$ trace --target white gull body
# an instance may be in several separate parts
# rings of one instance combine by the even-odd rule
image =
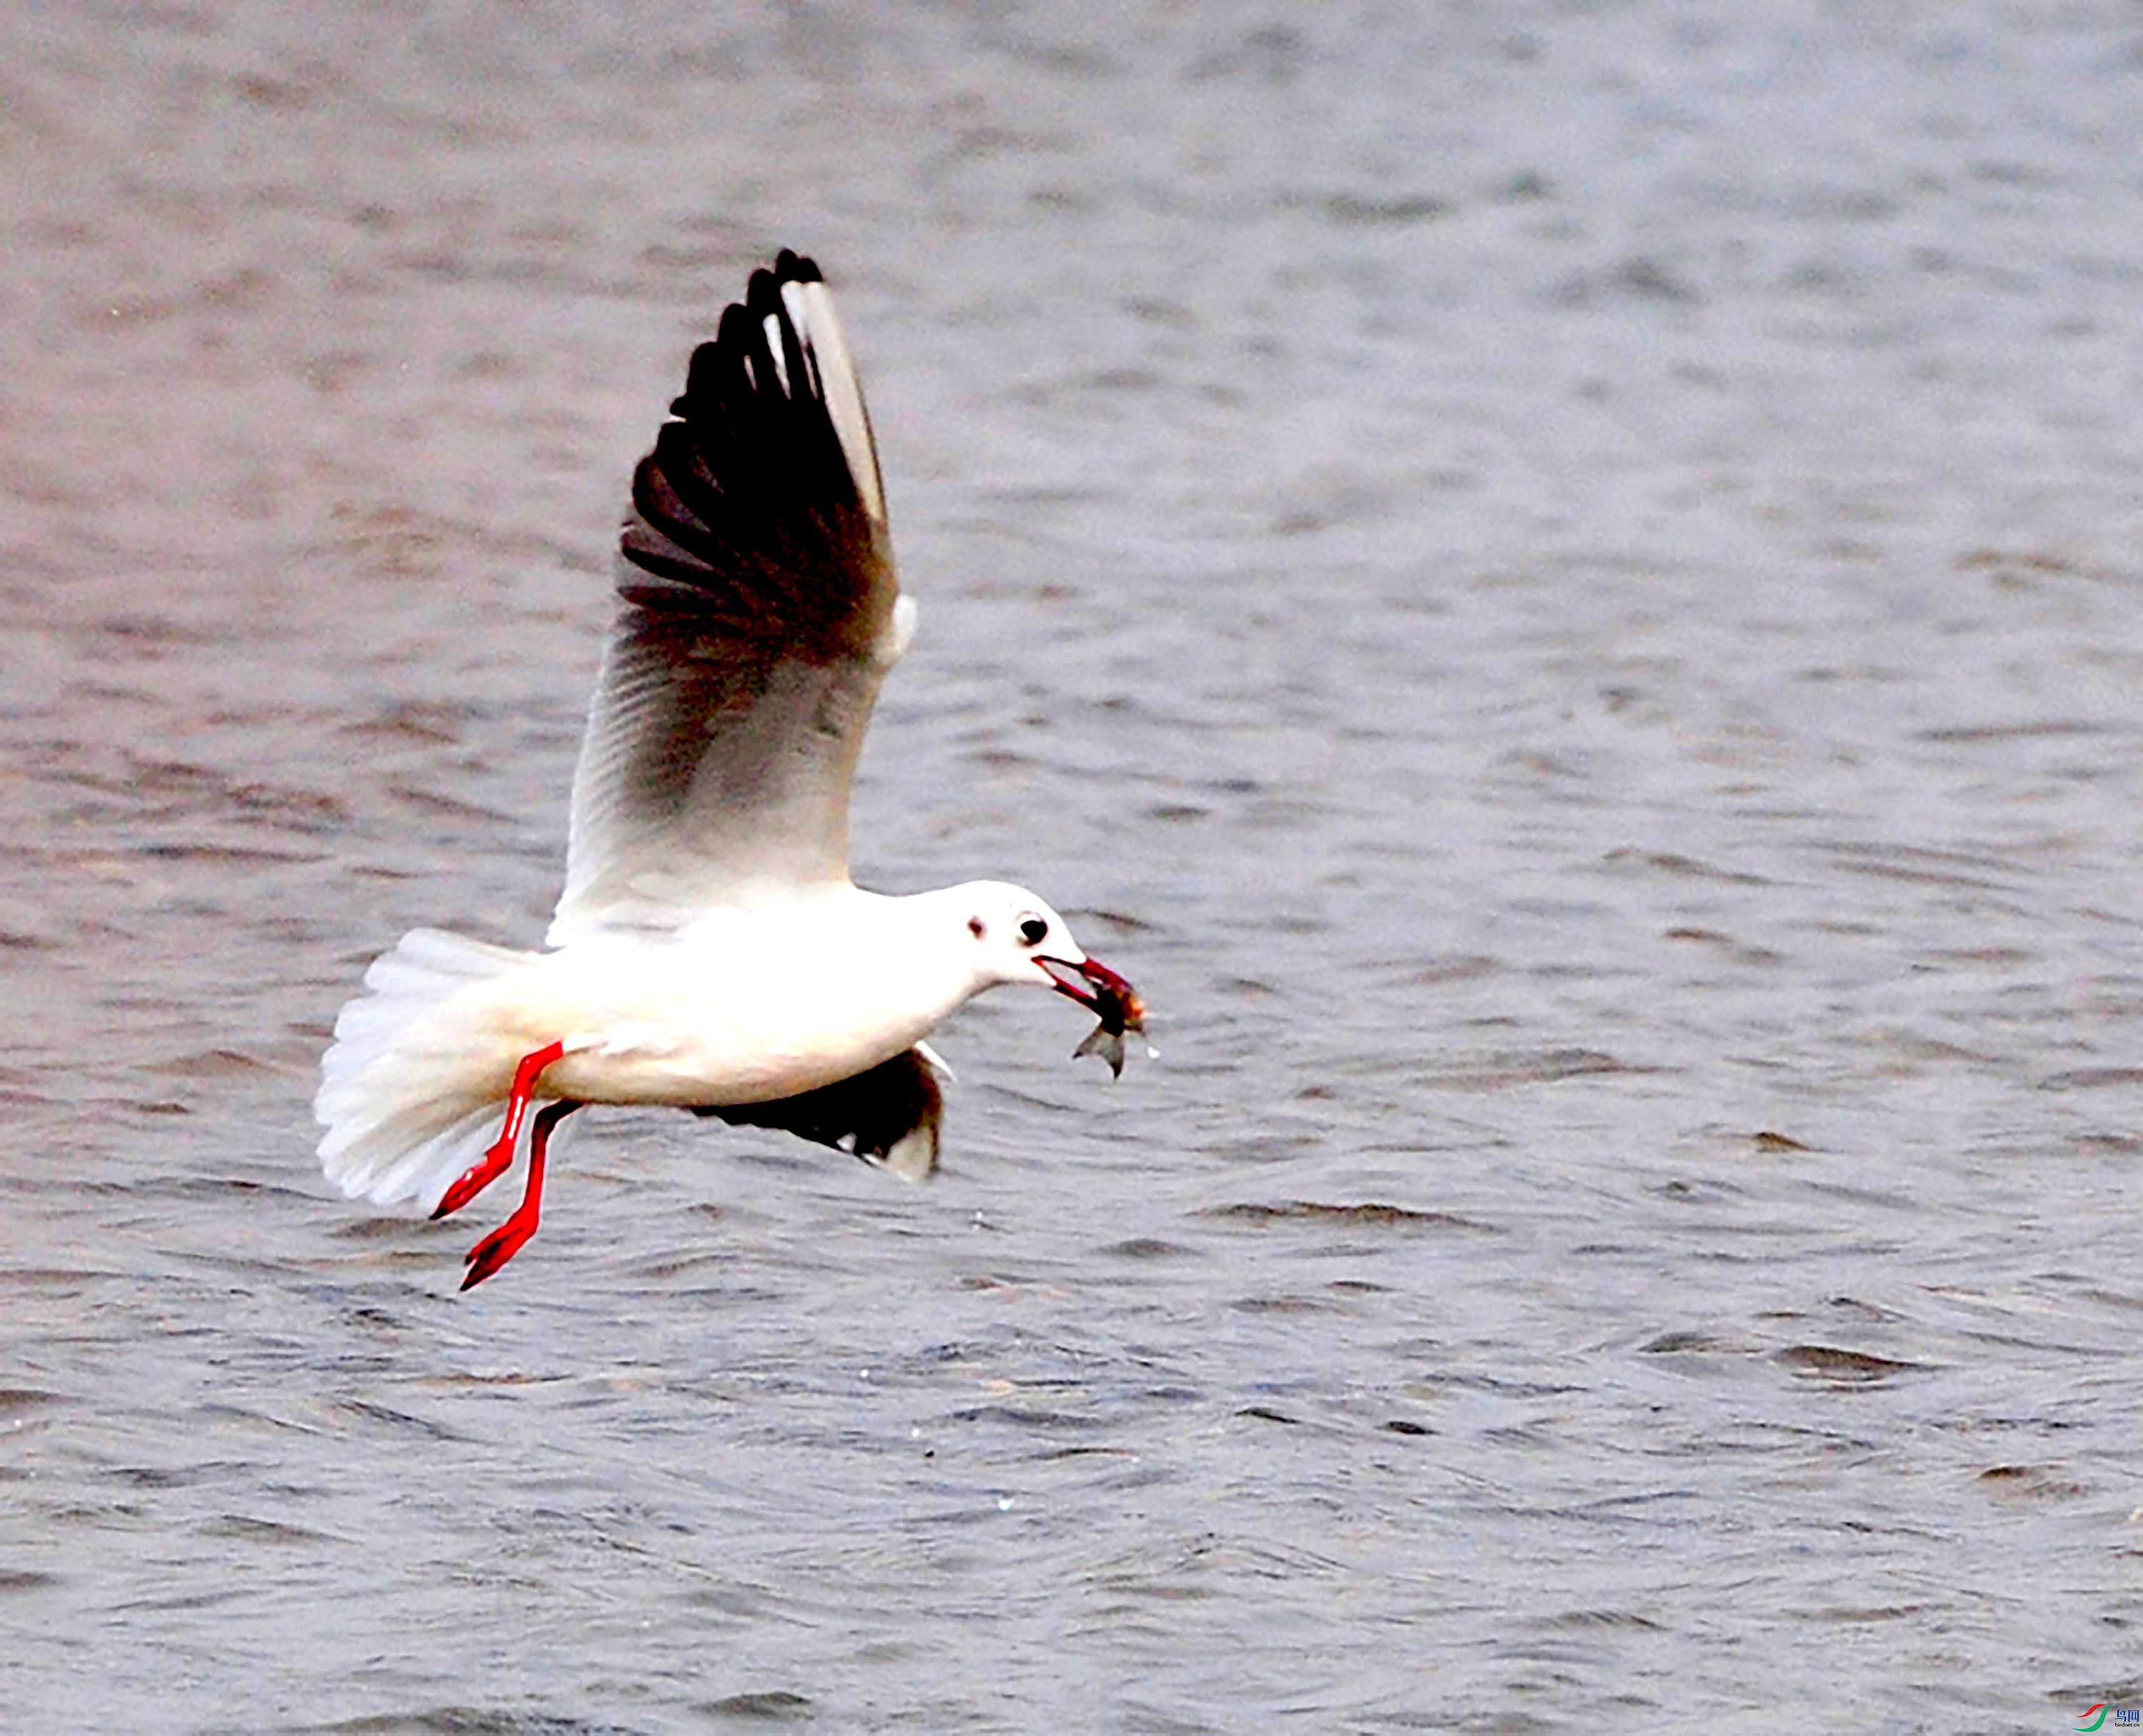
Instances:
[[[1007,982],[1054,988],[1090,1006],[1141,1011],[1123,979],[1085,956],[1056,912],[1025,888],[985,880],[903,898],[857,888],[847,869],[849,786],[879,685],[912,638],[916,611],[894,577],[879,470],[860,388],[826,289],[812,262],[784,252],[695,354],[686,388],[636,474],[616,563],[620,601],[575,782],[566,885],[542,952],[525,952],[419,929],[375,962],[338,1020],[315,1103],[324,1173],[349,1195],[455,1210],[512,1165],[531,1101],[528,1192],[509,1222],[471,1251],[465,1288],[497,1270],[534,1232],[552,1130],[586,1102],[658,1105],[792,1131],[918,1178],[935,1168],[943,1066],[923,1039],[975,993]]]

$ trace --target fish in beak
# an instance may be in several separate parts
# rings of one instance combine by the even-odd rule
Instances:
[[[1124,1032],[1127,1030],[1144,1034],[1146,1011],[1139,995],[1128,981],[1111,968],[1090,958],[1076,962],[1039,956],[1035,962],[1048,974],[1056,989],[1094,1011],[1101,1022],[1074,1051],[1074,1059],[1097,1052],[1108,1061],[1113,1076],[1121,1077],[1125,1059]],[[1150,1058],[1158,1053],[1148,1045]]]

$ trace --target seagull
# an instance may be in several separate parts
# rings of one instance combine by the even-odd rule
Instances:
[[[588,1103],[676,1106],[735,1125],[786,1130],[919,1181],[936,1170],[946,1066],[924,1039],[977,993],[1007,983],[1053,988],[1098,1014],[1120,1068],[1122,1029],[1143,1030],[1144,1009],[1129,982],[1079,947],[1063,918],[1031,890],[989,879],[901,897],[862,890],[849,878],[848,830],[852,779],[880,684],[911,643],[918,611],[895,576],[879,463],[860,385],[826,284],[814,261],[784,250],[692,355],[684,391],[636,470],[615,563],[617,606],[573,784],[565,885],[541,951],[515,950],[429,928],[413,932],[374,962],[337,1019],[314,1104],[324,1172],[349,1198],[423,1203],[435,1219],[460,1210],[512,1166],[527,1126],[527,1180],[519,1205],[465,1256],[464,1291],[500,1271],[537,1230],[547,1160],[562,1123]]]

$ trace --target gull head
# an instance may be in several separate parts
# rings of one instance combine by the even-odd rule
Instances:
[[[1032,892],[1011,883],[984,881],[955,888],[957,908],[964,927],[974,974],[984,985],[1025,984],[1052,988],[1091,1008],[1096,1005],[1096,990],[1105,985],[1129,987],[1113,971],[1089,958],[1073,937],[1066,920]]]

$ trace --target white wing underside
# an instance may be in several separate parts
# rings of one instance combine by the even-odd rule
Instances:
[[[755,273],[745,304],[726,309],[718,337],[695,354],[685,391],[637,471],[616,564],[621,606],[606,650],[574,784],[567,883],[547,937],[551,946],[618,928],[673,929],[716,905],[746,903],[770,887],[788,893],[847,881],[849,804],[853,774],[880,683],[913,638],[916,610],[894,578],[879,471],[863,397],[828,293],[810,262],[784,253],[774,273]]]

